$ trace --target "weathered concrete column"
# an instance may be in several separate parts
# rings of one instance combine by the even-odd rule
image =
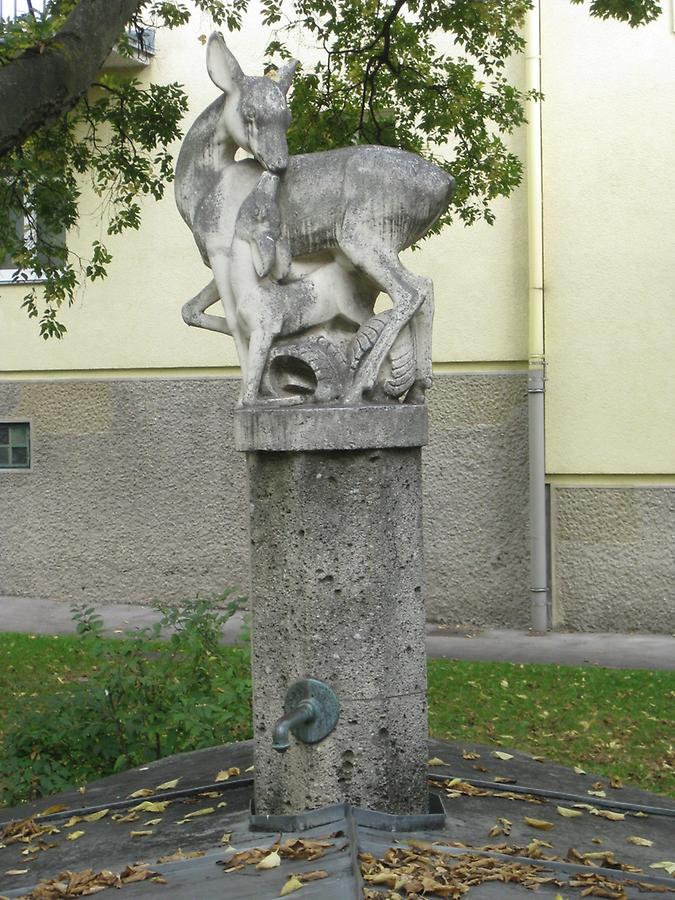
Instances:
[[[342,802],[399,814],[427,812],[427,722],[421,502],[421,447],[426,441],[426,409],[422,404],[350,407],[247,407],[235,412],[236,445],[247,453],[251,512],[251,582],[253,694],[255,745],[255,812],[281,815]],[[294,681],[316,678],[331,686],[342,707],[336,729],[318,744],[305,744],[291,736],[289,749],[283,754],[272,749],[272,731],[284,711],[285,692]]]

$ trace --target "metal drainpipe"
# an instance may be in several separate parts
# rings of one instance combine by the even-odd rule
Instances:
[[[543,633],[549,629],[548,606],[548,560],[545,477],[544,403],[545,377],[543,232],[542,138],[541,117],[541,102],[530,100],[527,131],[528,250],[529,276],[528,307],[529,311],[528,364],[529,480],[529,525],[531,625],[534,632]],[[532,9],[527,13],[526,28],[526,81],[528,90],[541,91],[540,0],[534,0]]]

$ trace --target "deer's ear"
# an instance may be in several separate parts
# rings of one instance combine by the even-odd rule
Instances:
[[[299,60],[291,60],[278,70],[277,83],[280,89],[285,96],[288,93],[295,71],[299,63]]]
[[[233,54],[227,47],[224,39],[220,33],[214,32],[210,35],[207,47],[207,70],[212,81],[225,93],[229,93],[242,84],[245,76]]]

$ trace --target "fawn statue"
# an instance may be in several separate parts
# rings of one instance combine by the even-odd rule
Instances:
[[[257,402],[266,346],[278,337],[318,323],[317,316],[324,314],[349,321],[356,329],[341,401],[355,405],[372,396],[386,360],[391,367],[388,395],[420,400],[431,383],[431,327],[433,315],[432,281],[408,271],[399,260],[399,252],[421,239],[448,206],[455,185],[451,175],[414,154],[384,146],[356,146],[289,157],[286,136],[291,119],[286,98],[296,65],[294,60],[281,68],[276,79],[246,76],[220,34],[211,34],[207,49],[207,72],[223,93],[203,111],[186,134],[176,165],[175,188],[178,209],[192,232],[205,264],[212,269],[213,279],[182,308],[186,323],[233,335],[243,371],[245,403]],[[283,315],[260,324],[265,295],[280,297]],[[413,378],[394,371],[406,353],[401,347],[413,346]],[[375,296],[382,291],[390,297],[392,307],[375,317],[371,311]],[[256,210],[267,220],[256,236],[251,226]],[[220,299],[225,316],[207,314],[206,310]],[[238,149],[251,153],[253,158],[235,160]],[[257,313],[246,309],[247,298],[257,307]],[[251,264],[260,283],[251,282]],[[253,197],[239,218],[242,206],[252,193]],[[250,259],[242,255],[246,244]]]

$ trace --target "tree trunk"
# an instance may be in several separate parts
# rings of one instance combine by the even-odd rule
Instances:
[[[59,31],[46,45],[31,48],[4,66],[0,68],[0,155],[5,154],[20,144],[36,130],[72,107],[96,78],[103,62],[120,36],[125,26],[140,4],[141,0],[80,0]]]

